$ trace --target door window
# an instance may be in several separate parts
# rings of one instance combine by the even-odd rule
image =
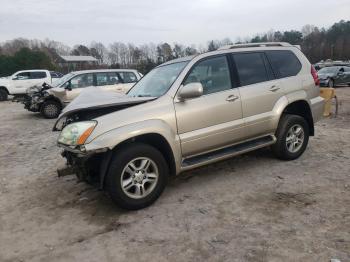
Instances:
[[[26,80],[30,79],[30,72],[20,72],[22,73],[18,73],[13,80]]]
[[[184,82],[184,85],[191,83],[198,82],[202,84],[203,88],[203,94],[209,94],[222,91],[231,89],[232,87],[231,81],[228,64],[226,56],[221,56],[219,57],[209,58],[198,63],[192,68],[189,74]]]
[[[132,83],[137,82],[137,78],[135,74],[131,72],[119,72],[119,74],[124,84],[125,83]]]
[[[266,51],[266,54],[271,63],[273,69],[276,75],[280,78],[288,77],[297,75],[301,69],[301,64],[299,60],[295,55],[293,52],[285,50],[272,50],[270,51]]]
[[[107,72],[105,73],[96,73],[96,85],[99,86],[112,85],[119,84],[120,82],[118,75],[116,72]]]
[[[264,62],[263,58],[262,53],[242,53],[238,54],[233,55],[237,69],[240,81],[241,86],[249,85],[267,81],[269,80]]]
[[[79,75],[70,80],[70,88],[74,89],[77,88],[83,88],[91,86],[93,86],[93,74],[82,74],[84,75]]]
[[[35,72],[30,72],[30,79],[43,79],[47,77],[46,74],[47,73],[42,71],[39,71]]]

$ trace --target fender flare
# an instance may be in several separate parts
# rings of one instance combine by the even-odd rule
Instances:
[[[179,173],[181,168],[181,150],[180,139],[176,132],[168,125],[165,121],[156,119],[151,119],[126,125],[121,127],[110,130],[90,140],[89,139],[85,145],[86,152],[93,151],[97,151],[103,149],[107,149],[107,152],[112,150],[122,143],[131,139],[144,135],[152,134],[156,134],[162,136],[168,144],[170,146],[175,164],[176,173]]]

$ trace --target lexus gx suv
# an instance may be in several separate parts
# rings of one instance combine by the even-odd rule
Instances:
[[[170,61],[160,65],[143,77],[127,94],[113,98],[106,96],[105,104],[102,96],[91,94],[85,97],[94,97],[98,103],[78,98],[65,108],[54,126],[54,130],[61,130],[57,143],[63,150],[62,154],[67,160],[67,167],[58,172],[62,174],[75,173],[80,179],[98,183],[99,188],[106,190],[117,205],[127,209],[139,209],[148,206],[160,196],[166,185],[169,176],[177,175],[184,171],[225,159],[263,147],[270,147],[276,157],[283,160],[295,160],[305,151],[310,136],[314,135],[314,123],[320,119],[323,109],[323,100],[319,95],[319,80],[316,72],[308,60],[298,48],[286,43],[260,43],[225,46],[215,51]]]

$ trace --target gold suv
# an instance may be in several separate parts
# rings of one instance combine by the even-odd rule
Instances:
[[[298,48],[286,43],[261,43],[226,46],[215,51],[170,61],[155,68],[141,79],[127,94],[114,99],[103,94],[109,102],[104,103],[98,94],[86,96],[86,100],[78,98],[63,111],[54,128],[61,131],[58,140],[58,145],[63,148],[63,155],[67,160],[69,170],[81,179],[98,182],[100,187],[108,191],[114,201],[120,206],[127,209],[138,209],[148,206],[158,198],[164,189],[169,175],[177,175],[181,172],[260,148],[269,146],[277,157],[284,160],[292,160],[297,158],[305,151],[310,135],[314,136],[314,123],[321,118],[323,107],[323,100],[319,95],[319,80],[316,72],[308,60]]]

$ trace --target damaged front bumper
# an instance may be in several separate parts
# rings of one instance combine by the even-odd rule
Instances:
[[[25,99],[21,102],[24,104],[24,108],[28,110],[28,111],[35,112],[39,112],[42,104],[43,104],[44,100],[44,98],[37,96],[31,96],[27,95]]]
[[[58,144],[59,147],[63,148],[61,155],[66,159],[66,163],[65,167],[58,169],[57,172],[59,177],[70,175],[76,175],[79,181],[85,181],[91,184],[98,184],[99,189],[103,189],[104,181],[111,158],[112,154],[112,151],[107,149],[100,149],[87,152],[84,146],[80,146],[74,147],[61,144]]]

